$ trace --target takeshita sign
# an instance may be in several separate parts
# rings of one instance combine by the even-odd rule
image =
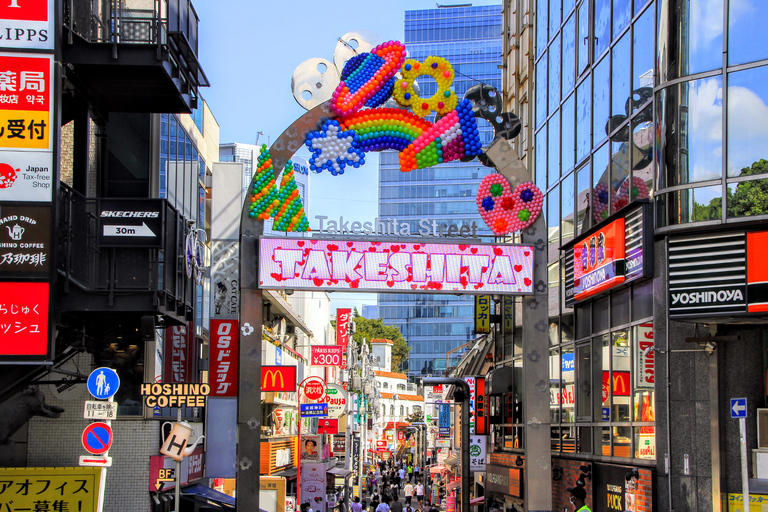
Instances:
[[[263,289],[326,290],[340,290],[410,292],[418,291],[479,294],[495,293],[528,294],[533,292],[533,246],[511,245],[412,243],[377,241],[317,240],[277,238],[261,238],[260,242],[259,273],[259,286]]]

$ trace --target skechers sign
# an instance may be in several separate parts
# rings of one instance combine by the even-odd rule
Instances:
[[[259,287],[265,289],[385,291],[411,293],[416,292],[486,294],[491,293],[532,294],[533,247],[517,245],[475,245],[373,241],[277,239],[261,238],[260,242]]]

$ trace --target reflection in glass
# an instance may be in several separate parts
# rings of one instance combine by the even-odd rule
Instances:
[[[577,430],[578,439],[577,440],[577,453],[592,453],[592,427],[579,427]]]
[[[763,38],[755,38],[755,34],[763,34],[765,29],[765,21],[768,17],[768,3],[763,0],[748,0],[738,1],[730,0],[729,5],[729,30],[728,35],[729,39],[728,52],[729,66],[752,62],[768,58],[768,46],[757,42]]]
[[[768,67],[762,66],[729,74],[728,87],[728,177],[736,177],[768,172],[766,165],[757,165],[758,161],[768,157]]]
[[[561,357],[561,371],[562,395],[560,401],[562,412],[562,422],[575,422],[575,413],[574,409],[575,401],[575,357],[573,344],[563,347]]]
[[[549,5],[549,30],[550,38],[556,33],[559,28],[561,21],[561,0],[550,0]]]
[[[626,107],[630,94],[630,71],[629,67],[630,63],[630,41],[629,34],[625,34],[621,39],[614,47],[612,53],[612,90],[611,115],[628,115],[629,113]]]
[[[558,34],[553,40],[550,45],[549,52],[549,76],[547,85],[548,89],[549,112],[550,114],[558,108],[560,101],[560,92],[561,88],[560,83],[560,72],[561,68],[560,53],[560,38]]]
[[[547,60],[546,53],[536,67],[536,125],[537,127],[541,126],[547,117],[547,65],[546,67]]]
[[[591,147],[591,132],[590,128],[591,124],[590,120],[591,116],[591,77],[588,76],[577,88],[576,107],[577,122],[576,123],[576,135],[577,139],[576,148],[576,158],[577,162],[581,160],[588,155]]]
[[[548,232],[548,242],[554,249],[555,259],[557,256],[557,252],[560,244],[559,241],[559,222],[560,216],[559,212],[560,206],[560,202],[559,185],[551,190],[547,196],[548,202],[547,218]]]
[[[633,91],[643,87],[653,87],[653,44],[650,44],[654,37],[653,14],[653,9],[649,9],[633,24],[633,58],[632,87]]]
[[[628,204],[626,194],[620,195],[622,189],[626,191],[629,177],[629,142],[611,142],[611,176],[610,180],[611,188],[612,205],[611,210],[613,212]],[[621,205],[617,204],[621,199]]]
[[[551,345],[556,345],[560,343],[559,336],[558,318],[559,310],[559,303],[558,299],[559,293],[559,262],[556,262],[548,267],[548,309],[550,318],[549,339]]]
[[[609,163],[609,144],[605,144],[599,149],[595,153],[593,157],[593,186],[592,209],[592,221],[593,225],[601,222],[610,216],[610,207],[609,174],[610,170]]]
[[[667,181],[666,187],[721,178],[722,130],[722,77],[718,76],[674,85],[660,92],[660,104],[662,138],[659,145],[661,172],[665,173]]]
[[[578,30],[577,39],[578,61],[578,71],[577,75],[580,75],[586,68],[589,62],[589,52],[590,48],[589,39],[589,0],[584,0],[580,5],[578,9]]]
[[[660,34],[659,39],[669,43],[658,46],[659,56],[659,75],[662,83],[685,76],[721,68],[723,63],[723,0],[681,0],[673,2],[665,2],[661,4],[659,26],[669,31],[668,35]]]
[[[570,90],[574,87],[575,81],[575,16],[571,16],[565,24],[563,28],[562,37],[562,97],[567,96]]]
[[[591,184],[590,179],[590,168],[589,163],[577,171],[577,177],[576,184],[577,188],[576,205],[577,212],[576,215],[576,234],[583,234],[590,226],[590,215],[589,217]]]
[[[596,146],[607,136],[606,127],[610,113],[609,112],[610,76],[610,60],[606,57],[594,68],[593,75],[594,82],[593,125],[594,140],[593,145]]]
[[[595,14],[593,31],[594,37],[595,60],[598,60],[603,53],[607,50],[610,44],[610,0],[594,0],[594,10]]]
[[[550,392],[550,419],[551,423],[556,424],[560,422],[560,406],[561,390],[560,367],[561,365],[559,349],[550,350],[549,362]]]
[[[563,13],[563,17],[566,17],[573,9],[575,0],[563,0],[563,7],[562,11]]]
[[[668,200],[670,211],[668,221],[670,225],[721,219],[722,209],[721,187],[719,186],[704,187],[679,190],[668,194]]]
[[[638,199],[647,199],[651,197],[654,189],[653,182],[653,144],[654,132],[652,118],[652,106],[648,105],[642,113],[633,119],[632,136],[632,183],[630,201]],[[622,193],[626,195],[628,188],[628,183]]]
[[[604,408],[610,408],[611,394],[610,380],[605,377],[610,372],[610,337],[606,334],[592,339],[593,349],[593,376],[595,385],[600,385],[601,392],[595,391],[593,401],[594,405],[593,414],[595,421],[609,421],[610,417],[604,413]]]
[[[613,0],[613,40],[628,26],[631,17],[630,10],[631,4],[630,0]]]
[[[575,95],[571,95],[564,103],[561,112],[562,117],[561,121],[562,143],[562,174],[566,174],[574,167],[575,157]]]
[[[562,200],[561,217],[562,243],[565,243],[574,237],[574,173],[570,173],[562,182]]]
[[[634,11],[634,15],[637,15],[642,9],[650,0],[634,0],[634,7],[635,5]]]
[[[547,27],[548,25],[547,19],[548,9],[547,5],[549,1],[545,0],[537,0],[536,7],[536,11],[537,15],[536,20],[536,26],[538,27],[536,39],[537,53],[540,56],[546,48],[548,37]],[[546,82],[538,82],[542,84]]]
[[[545,127],[536,134],[536,170],[535,168],[536,176],[535,180],[537,185],[541,190],[546,190],[547,160],[547,131]]]
[[[549,139],[548,160],[548,188],[555,184],[560,176],[560,125],[559,116],[557,115],[551,117],[548,126]]]
[[[743,181],[739,183],[729,183],[727,187],[727,216],[730,218],[736,218],[768,214],[768,180],[764,179],[756,179],[758,180]],[[762,173],[768,172],[768,160],[761,160],[752,166]]]

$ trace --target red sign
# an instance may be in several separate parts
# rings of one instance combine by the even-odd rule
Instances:
[[[25,111],[48,111],[50,106],[49,101],[51,84],[51,63],[49,58],[45,56],[37,57],[23,57],[7,55],[0,55],[0,106],[2,110]],[[26,130],[26,126],[22,128]]]
[[[475,409],[475,434],[482,435],[488,434],[487,412],[485,390],[485,377],[476,377],[476,384]]]
[[[397,433],[398,441],[402,441],[401,442],[405,440],[405,431],[403,430],[398,430]]]
[[[238,370],[238,321],[233,319],[210,319],[210,348],[209,367],[211,390],[210,396],[237,396]]]
[[[191,321],[187,327],[183,325],[170,327],[166,329],[166,333],[164,347],[164,382],[177,383],[191,383],[196,381],[195,376],[195,368],[196,360],[195,347],[191,340],[193,340],[194,325]]]
[[[443,392],[443,385],[436,385],[432,387],[433,393],[439,394],[442,394]]]
[[[296,366],[277,366],[263,365],[261,368],[261,392],[277,392],[281,391],[290,392],[296,391],[296,383],[297,373]]]
[[[86,427],[82,435],[82,443],[84,448],[90,453],[97,455],[107,452],[111,447],[113,439],[113,433],[110,425],[102,422],[95,422]]]
[[[192,453],[190,456],[186,457],[188,468],[188,481],[191,481],[203,478],[203,463],[205,455],[204,448],[203,446],[198,446]]]
[[[6,0],[0,6],[0,19],[6,19],[24,21],[48,21],[49,0]],[[53,37],[53,33],[48,36]]]
[[[49,283],[36,283],[0,282],[0,355],[47,356],[49,347],[48,338]]]
[[[338,419],[328,419],[320,418],[318,422],[318,427],[317,434],[338,434]]]
[[[765,247],[768,247],[768,231],[752,232],[746,234],[747,288],[748,311],[754,313],[768,311],[768,264],[766,264]]]
[[[303,396],[310,401],[319,401],[324,398],[327,392],[327,386],[325,381],[319,377],[312,376],[314,377],[309,377],[302,381],[301,385]]]
[[[623,218],[612,222],[598,231],[577,242],[574,246],[574,299],[582,300],[606,290],[626,280],[623,265],[625,257],[625,223]]]
[[[327,366],[340,367],[343,363],[344,346],[338,345],[331,345],[327,346],[311,346],[311,366]]]
[[[376,448],[379,449],[386,449],[387,445],[387,441],[385,440],[376,440]]]
[[[650,350],[654,345],[654,338],[653,323],[645,323],[638,326],[637,331],[638,338],[636,344],[635,359],[637,363],[635,374],[636,376],[636,387],[652,389],[655,387],[655,350]]]
[[[337,309],[336,318],[336,340],[337,344],[346,347],[349,340],[349,326],[351,311],[351,309]]]
[[[626,371],[613,371],[612,388],[612,396],[630,396],[631,392],[630,372]],[[611,393],[611,387],[609,384],[609,371],[603,371],[602,376],[602,398],[603,402],[607,402],[609,394]]]

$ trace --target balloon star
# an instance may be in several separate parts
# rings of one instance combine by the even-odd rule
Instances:
[[[357,168],[364,164],[364,151],[360,149],[360,137],[352,130],[342,131],[339,122],[334,120],[329,120],[324,123],[321,130],[307,133],[305,143],[313,154],[309,161],[310,169],[317,172],[327,169],[334,175],[343,174],[346,166],[351,164],[353,167]]]

